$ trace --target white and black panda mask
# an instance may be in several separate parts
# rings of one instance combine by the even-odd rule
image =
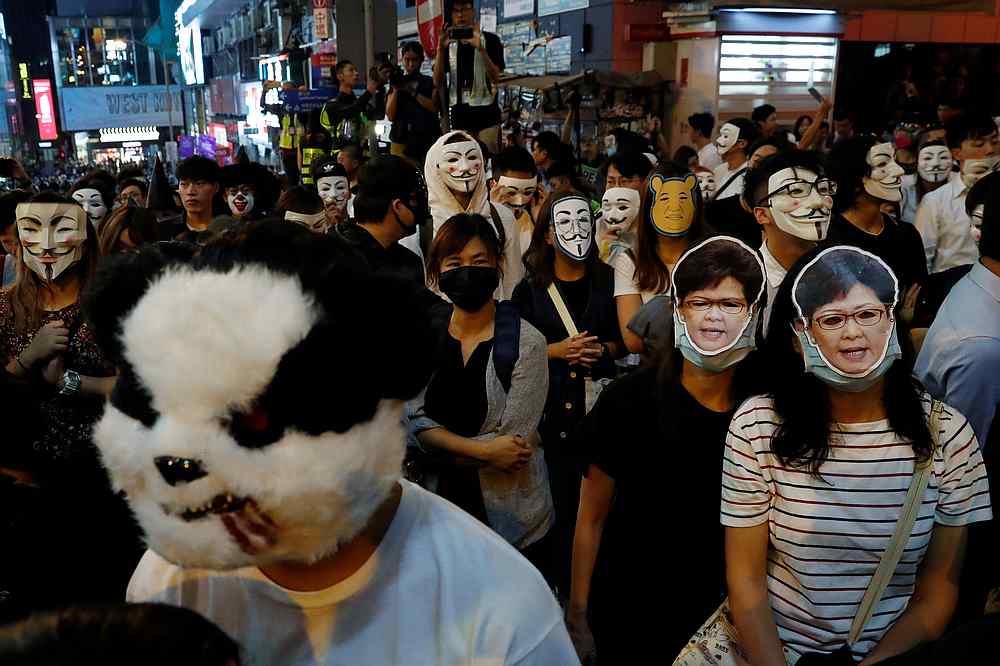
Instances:
[[[361,531],[398,481],[404,452],[401,401],[413,396],[427,380],[428,369],[413,370],[410,361],[391,351],[372,368],[370,355],[358,355],[349,336],[373,335],[390,349],[398,336],[428,340],[427,356],[431,356],[431,336],[412,329],[422,320],[419,309],[399,299],[400,284],[365,276],[337,275],[322,278],[261,262],[205,259],[208,246],[194,264],[162,267],[133,306],[118,301],[122,286],[98,290],[90,310],[101,339],[115,329],[112,353],[122,373],[93,436],[115,487],[124,491],[152,549],[181,566],[227,569],[285,561],[311,562],[330,554]],[[307,243],[325,243],[303,228],[276,221],[284,230],[255,240],[262,256],[270,252],[294,262]],[[141,278],[122,282],[124,275],[113,276],[119,285],[143,283]],[[282,238],[296,238],[295,249],[280,246]],[[100,317],[104,310],[126,313],[119,317]]]

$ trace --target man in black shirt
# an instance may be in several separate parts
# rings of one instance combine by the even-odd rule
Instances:
[[[386,106],[386,117],[393,123],[390,135],[393,154],[402,154],[422,165],[427,151],[441,133],[437,113],[439,106],[432,77],[419,73],[424,59],[424,50],[418,41],[408,41],[401,46],[404,75],[397,80],[389,79],[390,86]]]
[[[434,68],[434,83],[440,90],[449,85],[451,129],[467,131],[481,141],[492,152],[497,152],[501,113],[496,98],[495,85],[499,80],[505,66],[502,42],[496,34],[481,31],[474,20],[475,10],[474,0],[451,0],[450,25],[445,25],[439,41]],[[483,68],[481,74],[487,95],[492,101],[484,104],[480,97],[481,90],[477,89],[475,76],[477,67]],[[456,41],[457,76],[451,73],[450,45]],[[471,36],[451,40],[451,30],[471,29]],[[445,77],[446,73],[452,74],[446,83]]]
[[[334,150],[349,142],[366,142],[369,121],[365,114],[371,103],[372,97],[379,87],[379,83],[374,77],[369,81],[365,92],[359,98],[354,95],[353,90],[360,80],[360,75],[356,66],[349,60],[339,60],[336,66],[336,74],[339,84],[339,94],[323,107],[320,117],[320,124],[332,135]]]

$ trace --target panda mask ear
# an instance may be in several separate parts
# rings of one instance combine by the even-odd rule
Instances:
[[[145,245],[137,251],[109,256],[103,259],[94,277],[90,280],[82,299],[83,314],[93,331],[98,347],[118,366],[124,362],[121,340],[122,323],[146,292],[153,281],[169,266],[188,262],[192,255],[188,252],[175,249],[166,254],[154,245]]]

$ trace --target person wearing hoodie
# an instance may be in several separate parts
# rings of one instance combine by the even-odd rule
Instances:
[[[503,248],[503,277],[497,292],[499,300],[509,300],[524,274],[519,237],[513,212],[503,204],[490,203],[482,146],[468,133],[460,130],[447,133],[437,140],[427,154],[424,170],[435,237],[445,222],[458,213],[480,214],[491,222]]]

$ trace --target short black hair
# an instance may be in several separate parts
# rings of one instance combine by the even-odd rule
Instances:
[[[340,152],[346,152],[351,159],[360,162],[364,162],[365,159],[363,150],[359,144],[355,142],[350,142],[340,148]]]
[[[604,167],[605,177],[607,172],[612,166],[625,178],[640,178],[645,179],[652,170],[653,167],[649,160],[643,153],[632,150],[620,150],[606,160]]]
[[[766,121],[769,116],[777,112],[777,108],[770,104],[766,103],[753,108],[751,118],[754,122],[759,123]]]
[[[996,260],[1000,260],[1000,172],[994,172],[988,174],[975,183],[966,196],[965,208],[967,213],[970,217],[977,206],[983,205],[983,218],[979,245],[980,255]]]
[[[747,148],[743,151],[748,155],[750,154],[749,147],[760,137],[760,132],[755,122],[745,117],[739,117],[727,120],[724,124],[730,124],[736,126],[739,130],[738,141],[746,141]]]
[[[492,159],[492,172],[495,177],[508,172],[517,172],[536,173],[536,167],[532,157],[528,150],[522,147],[516,146],[509,146],[503,150]]]
[[[981,139],[989,136],[997,131],[997,127],[992,118],[984,112],[965,114],[962,118],[948,125],[946,129],[946,135],[949,148],[954,149],[960,149],[963,142],[972,139]]]
[[[298,185],[285,190],[278,200],[275,212],[283,215],[286,211],[291,211],[306,214],[316,214],[324,211],[324,204],[314,187]]]
[[[565,151],[559,136],[555,132],[549,131],[543,131],[536,136],[533,141],[533,146],[539,150],[543,150],[547,152],[550,159],[555,160],[559,160]]]
[[[335,74],[338,75],[342,73],[343,69],[349,65],[354,66],[353,60],[346,59],[338,60],[338,61],[335,67]]]
[[[711,138],[715,123],[715,119],[712,114],[705,112],[691,114],[687,120],[689,126],[698,131],[707,138]]]
[[[0,195],[0,232],[2,232],[15,223],[16,219],[16,209],[18,205],[27,201],[31,196],[31,192],[24,190],[13,190]]]
[[[825,175],[821,160],[816,152],[796,149],[789,149],[767,157],[760,161],[755,168],[746,170],[744,181],[743,199],[751,207],[757,206],[768,193],[768,183],[771,176],[785,168],[803,168],[814,172],[821,177]]]
[[[773,146],[780,152],[793,148],[793,145],[788,141],[787,137],[782,131],[772,136],[762,136],[753,142],[746,151],[748,157],[760,148],[764,146]]]
[[[357,192],[354,202],[355,219],[359,222],[381,222],[394,199],[407,200],[424,185],[420,175],[413,166],[400,157],[393,155],[380,155],[366,162],[359,171],[357,182]]]
[[[196,155],[181,161],[177,168],[176,174],[178,181],[183,180],[202,180],[214,183],[221,183],[222,175],[221,168],[215,161],[205,157]]]
[[[855,201],[862,191],[864,178],[870,174],[871,168],[867,162],[867,156],[870,149],[882,140],[870,133],[849,138],[839,142],[834,145],[828,157],[831,178],[837,183],[838,189],[834,199],[834,213],[839,213],[852,207]]]
[[[400,50],[402,55],[409,53],[413,53],[422,59],[425,57],[424,50],[419,41],[412,40],[403,43]]]

